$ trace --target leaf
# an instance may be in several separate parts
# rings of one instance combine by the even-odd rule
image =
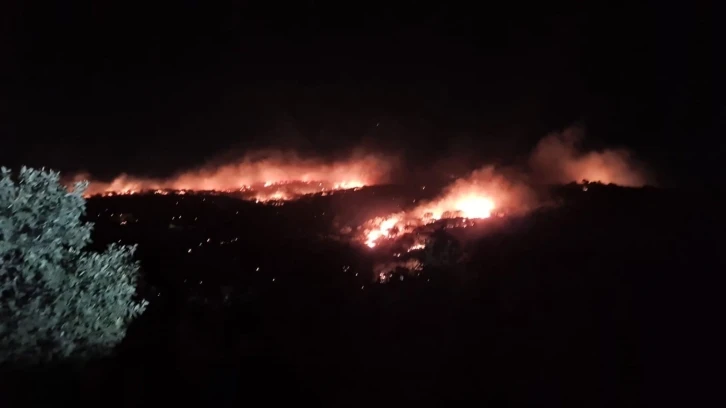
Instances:
[[[19,360],[44,361],[68,357],[88,357],[97,353],[106,353],[122,340],[131,320],[127,316],[138,315],[145,310],[147,302],[134,300],[138,265],[132,258],[135,247],[111,246],[102,254],[83,251],[90,241],[92,225],[81,221],[80,217],[85,210],[85,200],[81,197],[86,185],[79,185],[71,192],[61,185],[59,173],[23,167],[16,183],[7,168],[0,169],[0,301],[0,314],[3,318],[0,328],[0,362]]]

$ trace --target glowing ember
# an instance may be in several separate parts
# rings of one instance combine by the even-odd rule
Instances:
[[[410,274],[415,274],[423,269],[423,264],[419,261],[415,259],[410,259],[406,261],[397,261],[379,264],[374,265],[374,276],[376,281],[380,283],[388,283],[395,273],[402,272]],[[400,275],[399,280],[403,280],[403,275]]]

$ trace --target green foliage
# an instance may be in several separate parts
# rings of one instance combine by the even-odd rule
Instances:
[[[8,169],[2,167],[0,177],[0,363],[10,361],[40,362],[71,357],[85,358],[108,352],[121,341],[131,320],[143,312],[148,303],[135,300],[136,284],[139,266],[133,260],[134,247],[111,245],[103,254],[83,250],[89,242],[93,224],[80,221],[86,207],[83,195],[88,183],[78,183],[71,192],[60,183],[58,173],[23,167],[16,182]]]

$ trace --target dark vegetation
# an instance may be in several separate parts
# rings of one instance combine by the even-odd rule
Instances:
[[[78,367],[58,367],[31,380],[19,373],[3,380],[4,406],[70,403],[110,406],[234,406],[282,403],[324,406],[438,406],[458,402],[505,406],[639,406],[699,397],[688,386],[688,379],[707,351],[724,260],[715,238],[724,231],[716,219],[720,206],[715,194],[665,190],[594,186],[584,193],[579,185],[552,189],[558,205],[507,221],[506,227],[466,240],[455,239],[467,256],[464,264],[425,268],[420,276],[378,284],[373,282],[371,256],[366,248],[330,237],[342,226],[360,221],[352,218],[370,208],[384,214],[422,193],[386,187],[305,199],[282,206],[261,205],[215,195],[128,196],[90,199],[86,217],[95,222],[94,245],[100,249],[110,242],[137,243],[145,280],[139,292],[151,301],[148,311],[133,324],[116,357]]]

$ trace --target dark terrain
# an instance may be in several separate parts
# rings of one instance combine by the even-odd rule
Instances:
[[[506,221],[506,226],[468,240],[455,239],[467,257],[461,264],[426,267],[419,276],[382,284],[373,282],[371,251],[357,244],[330,237],[344,225],[354,226],[370,217],[394,211],[422,192],[387,186],[306,198],[280,206],[255,204],[220,195],[125,196],[89,199],[87,217],[95,223],[94,244],[99,250],[111,242],[137,243],[143,276],[140,293],[152,302],[145,314],[133,324],[116,357],[90,364],[78,376],[57,374],[67,368],[47,374],[50,384],[35,381],[33,403],[76,403],[109,406],[234,406],[286,403],[325,406],[441,406],[460,401],[489,406],[638,406],[698,400],[703,383],[695,379],[707,360],[724,258],[716,242],[723,229],[716,216],[721,208],[714,193],[593,186],[586,192],[576,185],[553,188],[552,193],[559,205]],[[6,406],[27,405],[29,395],[10,383]],[[455,232],[440,233],[439,238],[454,240]]]

